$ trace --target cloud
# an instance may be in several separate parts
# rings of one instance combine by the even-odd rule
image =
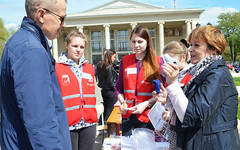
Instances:
[[[17,31],[18,27],[16,24],[12,23],[10,24],[6,24],[5,27],[7,30],[14,29],[16,29]]]
[[[234,8],[224,8],[218,7],[214,7],[212,8],[207,8],[200,16],[200,23],[201,25],[205,25],[209,22],[213,25],[217,25],[218,23],[218,18],[217,18],[221,13],[234,12],[238,12],[238,10]]]

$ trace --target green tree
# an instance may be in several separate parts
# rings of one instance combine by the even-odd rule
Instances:
[[[236,61],[236,57],[240,54],[240,12],[231,13],[229,12],[227,13],[223,13],[218,16],[219,21],[218,22],[217,28],[218,28],[221,30],[225,37],[227,41],[227,43],[230,48],[230,53],[231,59],[232,61]],[[228,55],[227,53],[226,56]]]
[[[1,57],[5,44],[9,37],[9,33],[8,32],[4,26],[4,24],[1,18],[0,19],[0,57]]]
[[[15,34],[18,30],[19,26],[18,28],[14,27],[11,27],[7,29],[7,30],[9,34],[9,38]]]

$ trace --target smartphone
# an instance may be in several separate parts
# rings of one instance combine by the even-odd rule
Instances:
[[[177,64],[177,59],[173,58],[168,54],[164,54],[163,58],[165,63],[173,62],[173,63]]]
[[[173,58],[168,54],[165,54],[163,55],[164,63],[168,63],[171,62],[175,64],[177,64],[178,60],[177,62],[177,59]],[[162,73],[163,77],[167,77],[168,76],[164,73],[166,72],[164,72]]]

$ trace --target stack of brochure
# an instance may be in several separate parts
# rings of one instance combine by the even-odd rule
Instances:
[[[162,114],[165,110],[165,109],[161,102],[156,102],[151,109],[148,114],[148,116],[151,122],[155,129],[156,130],[167,140],[168,140],[168,136],[166,132],[167,128],[169,123],[163,120],[162,118]]]

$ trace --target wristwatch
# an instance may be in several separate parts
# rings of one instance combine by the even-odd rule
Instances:
[[[148,108],[151,108],[152,106],[153,105],[149,102],[151,101],[148,101]]]

